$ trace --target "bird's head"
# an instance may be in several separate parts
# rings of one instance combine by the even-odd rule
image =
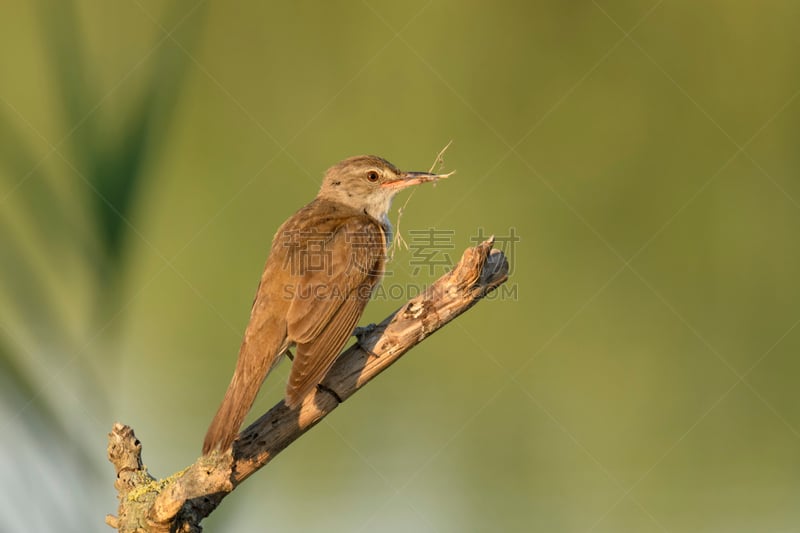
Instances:
[[[380,157],[367,155],[348,158],[328,169],[324,177],[319,196],[362,210],[379,221],[386,221],[392,198],[399,191],[410,186],[439,179],[449,176],[424,172],[407,172],[401,171],[391,163]]]

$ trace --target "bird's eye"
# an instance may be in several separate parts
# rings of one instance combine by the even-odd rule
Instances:
[[[367,179],[371,182],[377,182],[379,178],[378,172],[374,171],[369,171],[367,174]]]

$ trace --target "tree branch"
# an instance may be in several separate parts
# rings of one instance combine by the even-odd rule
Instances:
[[[120,503],[117,517],[108,514],[105,522],[122,532],[201,532],[200,522],[216,508],[225,496],[367,383],[417,344],[459,315],[508,279],[508,263],[501,251],[492,249],[493,237],[475,247],[466,249],[458,265],[378,325],[364,328],[355,344],[343,352],[316,391],[304,399],[299,409],[289,410],[282,400],[239,434],[231,450],[199,458],[194,464],[159,482],[147,472],[141,460],[141,445],[130,427],[117,423],[109,435],[108,455],[117,472],[116,486]]]

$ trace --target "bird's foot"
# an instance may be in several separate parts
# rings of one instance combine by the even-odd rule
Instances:
[[[366,326],[360,327],[356,327],[353,332],[352,335],[356,337],[359,341],[363,336],[367,335],[373,331],[374,331],[377,326],[375,323],[371,323]]]
[[[355,336],[357,345],[367,354],[372,357],[380,357],[374,352],[365,346],[363,342],[364,337],[368,335],[374,331],[377,327],[377,325],[373,323],[363,327],[357,327],[353,332],[353,336]]]

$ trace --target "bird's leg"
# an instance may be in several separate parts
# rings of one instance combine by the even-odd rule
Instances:
[[[356,327],[353,332],[352,335],[356,337],[358,346],[367,354],[373,357],[379,357],[378,355],[364,345],[362,341],[364,337],[372,333],[377,327],[375,323],[370,323],[369,325],[361,327]]]

